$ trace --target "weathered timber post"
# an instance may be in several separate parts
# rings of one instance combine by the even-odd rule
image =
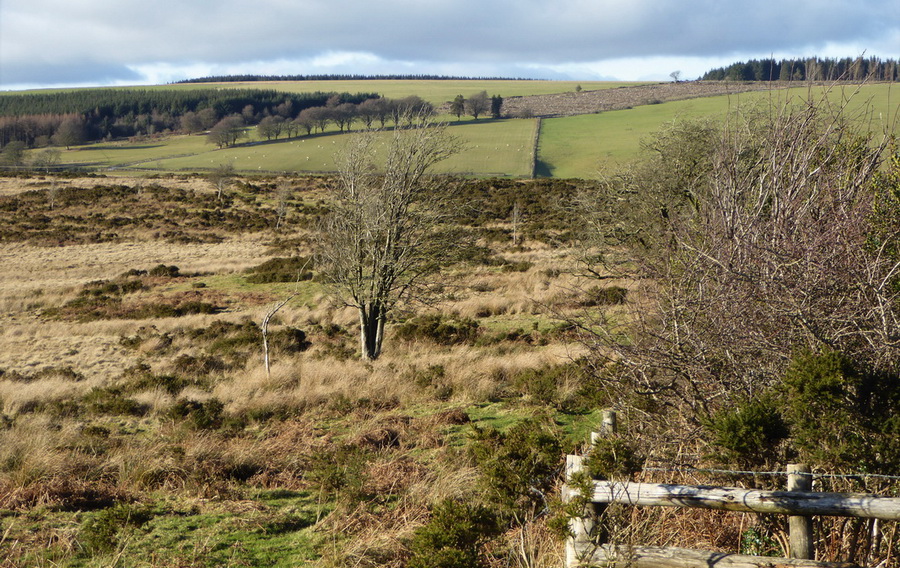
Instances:
[[[604,410],[602,414],[601,428],[599,433],[595,432],[591,432],[591,440],[592,446],[598,439],[614,436],[617,432],[617,415],[616,411],[610,410]]]
[[[590,504],[584,508],[582,516],[574,517],[569,520],[569,527],[571,534],[566,543],[566,567],[570,568],[579,565],[582,552],[590,543],[594,524],[594,518],[590,513],[592,509]],[[566,458],[566,468],[565,472],[566,484],[564,498],[567,502],[573,497],[576,490],[569,485],[572,481],[574,476],[583,470],[583,456],[569,455]]]
[[[589,557],[593,554],[592,536],[608,504],[592,503],[585,506],[581,516],[571,519],[569,525],[573,536],[566,542],[566,566],[571,568],[577,566],[582,562],[585,555]],[[615,411],[605,410],[602,414],[602,419],[599,432],[591,432],[591,448],[598,439],[613,436],[617,430],[617,416]],[[574,475],[583,470],[583,456],[567,456],[566,471],[566,483],[570,484]],[[571,485],[567,485],[566,492],[566,499],[573,497]]]
[[[591,448],[602,438],[610,438],[616,435],[618,431],[617,418],[617,413],[613,410],[604,410],[602,414],[602,419],[599,433],[595,432],[591,432]],[[595,520],[595,534],[599,544],[606,544],[609,539],[609,522],[604,522],[604,518],[608,505],[594,502],[592,509],[593,516]]]
[[[814,559],[813,523],[811,516],[789,516],[789,557],[799,559]],[[788,475],[787,484],[787,491],[803,491],[810,492],[812,488],[812,480],[810,467],[806,464],[787,464]]]

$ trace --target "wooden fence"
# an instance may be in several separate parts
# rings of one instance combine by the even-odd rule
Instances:
[[[788,465],[788,483],[785,491],[767,491],[696,485],[676,485],[593,480],[590,500],[594,507],[585,507],[584,516],[570,521],[572,536],[566,545],[566,568],[604,566],[638,568],[770,568],[791,567],[814,568],[849,568],[857,565],[848,563],[818,562],[814,560],[813,515],[869,518],[895,521],[900,520],[900,499],[868,494],[822,493],[811,491],[811,475],[809,467],[803,464]],[[789,515],[789,558],[766,557],[662,547],[616,545],[598,541],[592,534],[603,507],[611,503],[639,506],[662,506]],[[592,434],[592,443],[599,437],[613,435],[616,430],[616,414],[608,410],[604,415],[601,432]],[[582,469],[582,456],[567,456],[566,482]],[[564,499],[569,500],[582,494],[567,485],[563,492]]]

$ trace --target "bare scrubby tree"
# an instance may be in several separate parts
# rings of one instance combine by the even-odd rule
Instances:
[[[359,311],[361,355],[363,359],[374,360],[380,356],[387,317],[397,303],[420,293],[423,278],[437,269],[441,251],[448,245],[440,241],[436,228],[447,193],[438,189],[439,179],[427,174],[432,167],[458,151],[459,142],[447,133],[444,125],[433,124],[424,116],[416,114],[402,121],[412,125],[385,133],[369,132],[358,135],[348,145],[339,159],[339,182],[335,190],[333,210],[322,227],[323,240],[316,263],[337,299]]]
[[[870,134],[873,124],[851,114],[847,105],[835,109],[825,99],[735,112],[722,127],[703,122],[673,125],[649,146],[654,156],[629,179],[616,183],[601,202],[605,208],[624,202],[630,211],[641,210],[643,217],[626,236],[642,245],[638,273],[642,285],[631,322],[588,319],[579,321],[602,366],[612,361],[646,393],[675,394],[701,416],[728,398],[754,396],[781,376],[793,356],[800,350],[841,352],[863,368],[881,372],[900,372],[900,161],[894,159],[887,171],[880,166],[888,151],[888,137]]]

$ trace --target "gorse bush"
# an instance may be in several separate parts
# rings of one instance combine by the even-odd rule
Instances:
[[[584,467],[590,477],[596,479],[630,480],[634,474],[640,472],[643,467],[644,459],[635,443],[620,436],[615,436],[598,439],[594,442],[589,453],[584,461]]]
[[[144,525],[153,518],[152,512],[148,509],[128,504],[118,504],[93,515],[84,523],[79,534],[79,541],[85,552],[89,554],[101,554],[113,552],[120,544],[129,530],[133,530]]]
[[[900,446],[897,442],[900,431],[900,377],[891,373],[864,371],[846,356],[834,351],[802,352],[793,358],[780,383],[757,397],[742,400],[731,406],[720,409],[703,422],[719,459],[743,467],[763,466],[773,462],[799,458],[816,466],[857,471],[895,474],[900,472]]]
[[[614,286],[604,287],[596,286],[586,290],[582,305],[587,307],[619,305],[626,303],[628,295],[628,289],[618,286]]]
[[[142,416],[148,412],[148,407],[126,396],[121,387],[107,387],[105,388],[95,387],[82,398],[81,402],[88,412],[99,415],[109,415]]]
[[[200,401],[188,399],[180,399],[174,403],[167,413],[169,417],[175,419],[186,420],[192,427],[202,430],[209,430],[219,428],[223,422],[224,404],[217,399],[213,398],[204,401]]]
[[[365,498],[366,466],[370,456],[359,446],[349,445],[330,446],[313,453],[309,458],[305,476],[318,488],[320,499],[333,498],[346,504],[354,504]]]
[[[505,433],[493,428],[473,427],[468,451],[481,473],[483,482],[486,487],[485,499],[494,505],[501,514],[530,518],[547,507],[548,498],[559,477],[565,448],[559,428],[552,423],[535,419],[529,419],[516,424]]]
[[[779,456],[778,449],[780,442],[789,436],[787,425],[773,393],[768,393],[760,397],[739,402],[734,408],[722,409],[705,422],[706,428],[711,432],[713,444],[721,450],[721,459],[728,463],[733,463],[743,467],[756,467],[765,465]]]
[[[802,353],[793,359],[783,378],[783,412],[790,425],[793,443],[803,458],[815,464],[881,473],[900,474],[900,389],[900,376],[891,373],[864,371],[842,354],[832,351],[819,353]]]
[[[409,568],[478,568],[486,565],[480,553],[483,545],[500,534],[500,526],[494,512],[482,505],[463,503],[448,499],[441,502],[433,508],[429,522],[416,530],[410,545],[412,556],[408,564]]]
[[[106,319],[144,319],[168,317],[180,317],[192,314],[216,314],[221,308],[198,297],[196,293],[175,295],[171,297],[149,301],[129,298],[138,292],[150,290],[155,283],[147,278],[173,278],[181,276],[178,267],[161,264],[149,271],[131,270],[111,281],[103,280],[95,281],[85,284],[74,299],[57,308],[51,308],[44,311],[44,315],[57,318],[81,321],[92,321]]]
[[[521,393],[527,395],[535,402],[543,404],[556,404],[561,402],[561,390],[566,383],[579,384],[583,375],[583,370],[577,364],[571,363],[570,364],[556,365],[531,369],[525,369],[514,373],[510,379],[512,386]]]
[[[148,271],[148,275],[152,277],[176,278],[181,276],[180,270],[177,266],[171,265],[159,264]]]

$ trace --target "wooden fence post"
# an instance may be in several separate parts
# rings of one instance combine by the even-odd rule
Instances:
[[[606,504],[592,503],[586,507],[581,517],[570,519],[569,524],[572,535],[566,542],[566,568],[574,568],[580,564],[585,551],[590,551],[588,555],[592,555],[592,536],[597,522],[607,506]],[[591,432],[591,447],[600,438],[608,437],[614,435],[617,429],[617,417],[615,411],[604,410],[599,432]],[[569,455],[566,462],[566,479],[567,485],[571,480],[573,475],[583,470],[583,457]],[[568,487],[566,491],[572,491]]]
[[[581,551],[589,544],[594,524],[594,518],[589,514],[591,510],[590,504],[583,512],[582,516],[569,519],[569,527],[571,534],[566,543],[566,567],[570,568],[578,565],[580,561]],[[566,466],[565,477],[568,485],[571,481],[574,475],[582,471],[583,467],[583,456],[569,455],[566,458]],[[573,491],[570,486],[566,487],[566,493]],[[567,500],[571,497],[567,494],[563,497]]]
[[[594,530],[594,534],[598,544],[606,544],[609,539],[609,523],[603,521],[608,504],[594,502],[592,505],[592,512],[595,524]],[[596,444],[598,440],[612,437],[617,434],[617,415],[616,411],[610,410],[603,410],[600,432],[591,432],[591,449]]]
[[[799,559],[814,559],[813,523],[811,516],[789,516],[789,557]],[[787,491],[803,491],[810,492],[812,488],[812,480],[810,467],[806,464],[787,464],[788,475],[787,484]]]

